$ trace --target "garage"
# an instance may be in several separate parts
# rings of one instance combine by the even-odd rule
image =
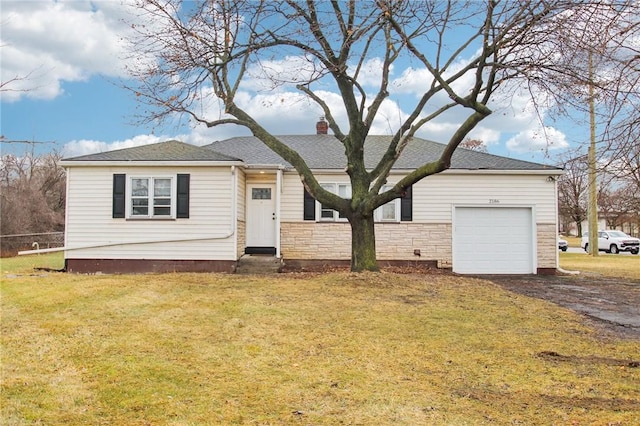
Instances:
[[[456,206],[454,210],[453,245],[453,272],[467,274],[524,274],[535,273],[534,251],[535,243],[534,236],[533,213],[531,207],[468,207]]]

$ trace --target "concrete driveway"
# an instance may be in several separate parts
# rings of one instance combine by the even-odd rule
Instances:
[[[482,276],[508,290],[532,297],[543,299],[573,310],[584,315],[594,324],[605,332],[619,337],[633,339],[640,339],[640,281],[590,275],[570,276],[552,276],[530,275],[526,276]]]

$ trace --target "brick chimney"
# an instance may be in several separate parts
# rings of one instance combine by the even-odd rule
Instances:
[[[329,127],[327,121],[325,121],[325,117],[323,115],[319,120],[316,125],[316,131],[318,135],[323,134],[328,134],[328,131]]]

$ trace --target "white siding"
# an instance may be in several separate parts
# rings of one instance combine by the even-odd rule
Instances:
[[[237,186],[238,184],[237,197],[237,212],[236,212],[238,220],[245,220],[246,208],[246,173],[241,169],[239,168],[235,170],[238,174],[238,179]]]
[[[304,191],[302,183],[298,174],[294,172],[289,172],[284,174],[283,179],[281,205],[281,220],[284,222],[299,221],[303,221],[303,203]],[[323,175],[317,174],[316,179],[321,183],[349,183],[349,179],[348,175],[344,174],[339,175],[335,174],[327,174]]]
[[[461,174],[446,173],[427,177],[413,186],[413,220],[417,222],[438,223],[452,223],[452,205],[460,204],[487,205],[535,205],[536,223],[556,223],[555,187],[553,182],[547,182],[547,175],[527,175]]]
[[[282,222],[288,222],[303,221],[303,198],[304,190],[298,174],[289,172],[283,175],[280,214]]]
[[[232,203],[233,179],[230,167],[143,167],[71,167],[69,172],[66,239],[66,258],[207,260],[236,260],[232,223]],[[174,175],[181,173],[190,173],[190,215],[189,219],[165,220],[112,219],[112,195],[113,175],[118,173],[133,175]]]
[[[529,175],[463,174],[445,173],[428,177],[415,184],[413,188],[413,222],[430,223],[452,223],[452,208],[454,204],[497,205],[510,204],[536,205],[536,223],[556,223],[555,190],[554,183],[548,182],[546,175]],[[289,172],[284,175],[281,213],[282,221],[303,221],[303,187],[298,174]],[[317,175],[318,182],[349,182],[348,175]],[[393,175],[388,179],[391,184],[397,182],[401,177]]]
[[[396,224],[376,224],[378,259],[415,260],[414,250],[421,250],[423,260],[437,260],[440,265],[452,265],[452,214],[455,206],[533,206],[536,248],[532,248],[535,257],[532,262],[540,268],[556,268],[556,202],[555,183],[548,181],[546,174],[498,174],[480,171],[476,173],[462,173],[448,172],[428,177],[413,185],[413,221]],[[303,187],[296,172],[289,172],[284,175],[281,211],[282,229],[282,248],[284,256],[297,259],[321,259],[348,258],[348,249],[337,254],[335,246],[349,247],[348,227],[338,224],[331,226],[327,223],[319,223],[303,220]],[[316,175],[319,182],[348,182],[347,174]],[[389,183],[396,183],[402,175],[390,175]],[[344,232],[343,237],[336,232]]]

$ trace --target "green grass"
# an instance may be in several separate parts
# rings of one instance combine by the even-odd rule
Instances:
[[[620,255],[601,254],[595,257],[582,253],[560,253],[560,265],[564,270],[573,271],[579,271],[583,273],[589,273],[622,278],[640,279],[640,256],[636,255],[618,254]]]
[[[580,237],[566,236],[561,237],[566,240],[570,248],[571,247],[580,248],[581,246],[581,239]]]
[[[6,258],[0,258],[0,270],[2,274],[27,274],[34,273],[36,268],[46,268],[58,270],[62,269],[64,266],[64,253],[61,251],[51,253],[36,255],[32,255],[18,256]]]
[[[284,274],[274,277],[192,274],[86,276],[51,273],[44,276],[19,276],[2,279],[2,391],[0,395],[3,424],[113,424],[117,425],[280,424],[472,425],[479,424],[636,424],[640,413],[640,369],[625,364],[640,355],[640,342],[603,340],[581,322],[581,316],[549,303],[507,292],[487,281],[443,275],[356,274],[336,273],[321,275]],[[569,361],[552,360],[538,355],[547,350],[571,357]],[[614,358],[618,363],[597,361]]]

